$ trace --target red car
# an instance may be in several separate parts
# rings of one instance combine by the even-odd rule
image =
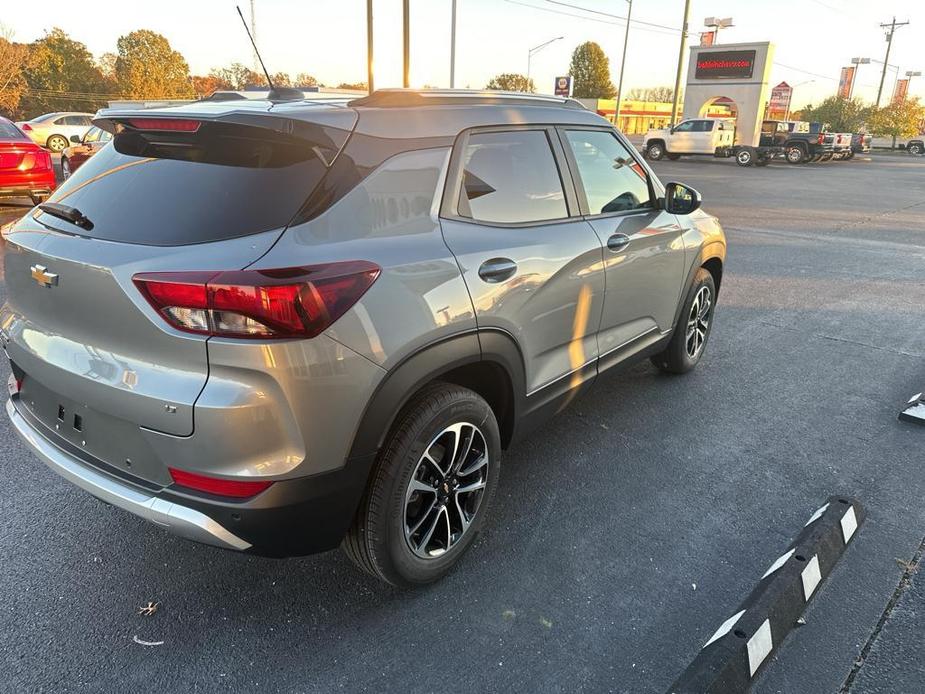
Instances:
[[[6,118],[0,117],[0,197],[30,197],[34,205],[38,204],[47,198],[56,187],[56,181],[50,154],[34,143],[16,126]]]
[[[81,138],[76,135],[71,136],[71,142],[74,143],[62,152],[61,166],[63,179],[67,180],[84,162],[96,153],[112,139],[112,134],[94,126]]]

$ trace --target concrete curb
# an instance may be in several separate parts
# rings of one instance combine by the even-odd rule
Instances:
[[[910,398],[899,415],[899,420],[925,425],[925,393],[919,393]]]
[[[818,591],[819,584],[829,575],[865,517],[862,505],[851,497],[831,496],[826,503],[811,516],[801,532],[782,555],[775,560],[754,589],[729,619],[722,623],[688,667],[668,690],[669,694],[733,694],[747,691],[756,675],[774,651],[798,623],[807,603]]]

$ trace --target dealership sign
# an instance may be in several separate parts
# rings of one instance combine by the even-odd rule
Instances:
[[[776,111],[785,112],[789,111],[793,88],[785,82],[781,82],[771,90],[769,105],[769,111]]]
[[[896,80],[893,94],[892,103],[899,103],[905,101],[908,94],[909,82],[909,78],[904,79],[898,79]]]
[[[712,51],[699,53],[696,59],[696,65],[695,78],[705,80],[720,79],[751,78],[754,70],[756,50],[731,50],[729,51]]]
[[[843,67],[841,70],[837,93],[838,98],[849,99],[853,91],[853,82],[855,77],[856,67],[854,66],[847,67]]]
[[[555,78],[554,94],[558,96],[563,96],[567,97],[571,95],[572,81],[572,76],[562,76]]]

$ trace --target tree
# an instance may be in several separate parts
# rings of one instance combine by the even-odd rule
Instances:
[[[594,42],[587,42],[578,46],[573,53],[569,70],[573,78],[573,95],[577,98],[588,98],[611,99],[616,95],[616,89],[610,80],[609,60],[600,46]]]
[[[319,86],[318,80],[313,76],[307,73],[299,73],[296,77],[294,81],[294,85],[299,87]]]
[[[12,31],[0,24],[0,112],[11,117],[16,114],[21,99],[27,87],[24,72],[29,60],[29,47],[23,44],[13,43],[12,38]]]
[[[28,86],[28,93],[23,97],[20,109],[23,114],[29,117],[52,111],[80,110],[93,111],[106,105],[112,89],[85,45],[72,39],[61,29],[55,28],[29,46],[29,62],[22,74]]]
[[[870,110],[866,107],[860,99],[848,99],[836,96],[832,96],[825,99],[819,106],[813,107],[809,105],[801,110],[801,120],[828,124],[834,132],[856,132],[860,130],[866,121]]]
[[[503,73],[496,76],[489,81],[485,88],[489,90],[495,90],[516,92],[535,93],[536,89],[533,80],[521,74],[515,73]]]
[[[365,91],[369,90],[366,82],[349,83],[342,82],[335,88],[339,89],[350,90]]]
[[[895,102],[885,107],[873,110],[868,122],[871,132],[880,135],[892,136],[892,148],[895,148],[897,137],[906,138],[918,135],[925,120],[925,106],[921,105],[918,98],[907,98],[907,99]]]
[[[231,84],[225,80],[212,74],[205,76],[192,76],[190,79],[196,96],[200,98],[208,96],[219,90],[228,90],[232,89]]]
[[[172,49],[167,39],[158,33],[145,29],[134,31],[117,39],[117,56],[115,64],[115,76],[119,91],[127,98],[138,99],[154,98],[159,99],[191,98],[194,94],[187,63],[180,53]]]
[[[674,97],[674,89],[668,85],[648,88],[635,88],[628,92],[626,99],[633,100],[664,103],[672,102]]]
[[[289,74],[284,72],[279,72],[272,75],[273,84],[277,87],[291,87],[292,83]]]
[[[210,72],[210,76],[214,77],[228,84],[231,89],[238,90],[242,90],[249,86],[256,86],[267,87],[266,78],[261,74],[256,73],[246,66],[240,63],[233,63],[226,68],[214,69]]]

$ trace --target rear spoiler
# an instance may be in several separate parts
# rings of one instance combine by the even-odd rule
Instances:
[[[251,100],[247,105],[233,100],[232,102],[193,103],[178,107],[147,109],[111,108],[99,110],[93,118],[93,124],[115,135],[129,130],[195,133],[201,125],[213,123],[263,129],[273,133],[301,138],[327,151],[322,159],[329,166],[343,147],[359,119],[354,109],[334,105],[300,103],[296,109],[290,104],[275,105]]]

